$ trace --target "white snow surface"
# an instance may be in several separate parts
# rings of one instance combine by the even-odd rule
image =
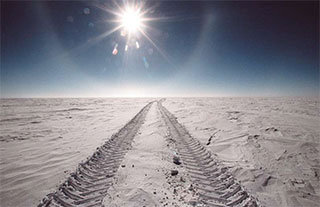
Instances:
[[[0,199],[1,207],[23,207],[36,206],[44,196],[55,191],[58,185],[65,181],[71,172],[74,172],[79,163],[93,154],[97,147],[99,147],[130,120],[144,106],[151,100],[147,99],[137,99],[129,98],[127,99],[1,99],[0,136],[0,151],[1,155],[0,176],[1,185],[0,194]]]
[[[118,171],[116,176],[114,177],[113,186],[108,190],[108,194],[103,201],[104,206],[113,207],[131,207],[154,206],[168,206],[193,207],[188,203],[196,198],[192,191],[187,190],[191,183],[182,166],[175,165],[172,161],[175,152],[166,139],[168,136],[167,129],[162,119],[156,104],[153,104],[147,116],[144,124],[133,141],[131,149],[124,158]],[[174,176],[170,176],[171,170],[178,170],[178,175]]]
[[[210,150],[222,163],[230,168],[230,172],[265,206],[284,206],[288,207],[303,206],[317,206],[320,201],[319,158],[320,120],[319,97],[313,98],[281,97],[275,98],[240,98],[167,98],[163,104],[191,134]],[[65,181],[69,174],[75,170],[79,162],[84,160],[131,119],[144,106],[153,99],[130,98],[126,99],[1,99],[0,134],[0,200],[2,207],[36,206],[45,195],[55,191],[58,185]],[[170,158],[166,158],[171,152],[165,142],[166,129],[155,109],[155,103],[133,144],[133,148],[123,161],[126,167],[118,169],[117,184],[110,190],[110,195],[120,193],[130,199],[130,195],[152,198],[149,204],[156,203],[168,187],[164,182],[167,178],[160,169],[171,169]],[[114,206],[125,205],[138,206],[142,203],[138,200],[129,204],[129,200],[118,200],[114,197],[108,197],[105,202],[113,202]],[[155,184],[157,190],[150,185],[145,193],[145,182]],[[142,169],[146,169],[150,176],[144,176]],[[163,189],[158,188],[163,183]],[[154,189],[158,194],[152,194]]]
[[[264,206],[307,207],[317,206],[320,202],[320,184],[319,180],[320,172],[320,142],[320,118],[319,97],[306,98],[294,97],[254,98],[169,98],[162,104],[177,117],[178,121],[188,129],[191,135],[199,140],[228,167],[234,176],[254,195],[259,199]]]

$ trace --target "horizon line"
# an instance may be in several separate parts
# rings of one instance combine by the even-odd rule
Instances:
[[[320,95],[245,95],[247,96],[242,95],[236,96],[238,95],[231,96],[233,95],[226,95],[224,96],[40,96],[20,97],[1,97],[0,95],[0,99],[88,99],[93,98],[91,99],[98,98],[106,98],[104,99],[115,98],[119,99],[122,98],[281,98],[285,97],[292,98],[296,97],[297,98],[320,98]]]

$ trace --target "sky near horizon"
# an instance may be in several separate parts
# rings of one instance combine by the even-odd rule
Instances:
[[[226,2],[212,1],[147,1],[140,10],[149,10],[144,16],[148,21],[143,22],[146,26],[142,32],[137,31],[129,41],[121,29],[109,34],[109,31],[118,26],[119,22],[114,22],[115,15],[108,11],[118,10],[113,1],[85,1],[1,1],[1,97],[88,97],[187,96],[319,96],[319,1],[276,2],[272,1],[261,2],[255,1]]]

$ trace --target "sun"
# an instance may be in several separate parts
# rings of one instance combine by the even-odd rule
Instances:
[[[129,33],[135,33],[141,29],[142,21],[142,14],[140,13],[140,9],[126,8],[121,15],[121,24],[125,31]]]
[[[97,8],[101,9],[106,12],[113,15],[113,18],[108,19],[104,20],[108,23],[114,23],[116,27],[114,27],[97,37],[97,41],[102,39],[118,31],[120,32],[121,38],[121,42],[115,41],[114,40],[112,53],[115,57],[119,52],[119,48],[123,49],[125,53],[127,53],[126,57],[132,54],[133,51],[139,50],[143,50],[146,48],[145,43],[147,41],[152,45],[146,47],[153,47],[167,60],[168,60],[167,56],[156,43],[152,37],[152,33],[159,33],[157,29],[153,28],[150,24],[151,22],[164,21],[172,19],[172,17],[158,17],[154,16],[156,6],[148,6],[146,1],[133,1],[123,0],[123,4],[118,4],[117,1],[113,1],[115,7],[109,7],[104,4],[96,4]],[[143,56],[143,60],[146,67],[149,67],[145,56]],[[125,38],[125,44],[122,43]]]

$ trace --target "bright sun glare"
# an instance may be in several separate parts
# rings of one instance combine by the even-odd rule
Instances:
[[[142,19],[141,20],[141,15],[139,9],[135,10],[131,8],[127,8],[123,13],[121,16],[121,22],[124,29],[129,33],[134,33],[140,30]]]
[[[106,32],[102,34],[99,38],[100,39],[104,38],[117,31],[120,31],[120,35],[124,38],[126,38],[126,43],[123,45],[115,41],[112,52],[113,55],[117,55],[119,53],[119,49],[122,47],[127,54],[132,54],[131,52],[142,48],[143,41],[143,37],[150,43],[151,43],[153,47],[157,49],[162,56],[166,59],[168,58],[164,53],[156,44],[152,38],[149,32],[155,31],[148,23],[152,21],[157,21],[161,18],[153,17],[148,16],[153,13],[155,7],[147,7],[146,4],[141,1],[138,2],[134,1],[123,1],[126,2],[122,5],[119,5],[116,0],[114,3],[117,8],[109,8],[105,6],[98,6],[103,10],[114,15],[116,19],[112,19],[109,21],[117,23],[115,27]],[[144,56],[144,64],[148,65],[146,58]]]

